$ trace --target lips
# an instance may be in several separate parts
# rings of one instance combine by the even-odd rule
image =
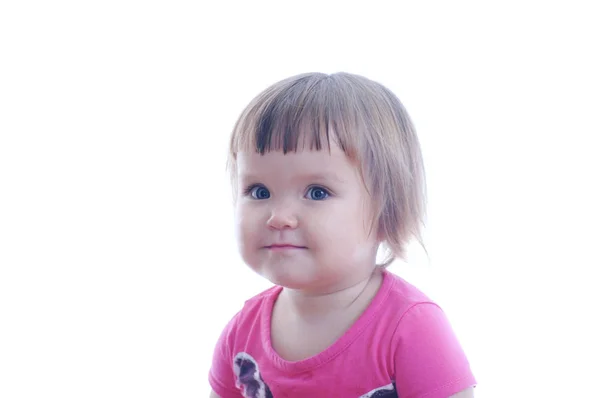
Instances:
[[[306,247],[292,244],[284,243],[276,243],[278,244],[274,244],[266,246],[267,249],[279,250],[290,249],[306,249]]]

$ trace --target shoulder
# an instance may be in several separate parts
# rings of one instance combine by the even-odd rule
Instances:
[[[241,311],[237,315],[240,321],[246,318],[255,319],[258,314],[264,311],[270,311],[274,303],[282,289],[280,286],[274,286],[268,289],[267,289],[245,301]]]
[[[416,287],[399,276],[385,269],[382,270],[383,278],[380,288],[373,300],[361,318],[361,322],[371,324],[372,320],[377,319],[378,328],[379,334],[384,332],[385,336],[384,341],[391,341],[393,335],[397,329],[406,327],[410,320],[407,315],[415,312],[415,309],[423,306],[437,306],[434,302]]]
[[[392,274],[390,291],[386,311],[394,314],[394,330],[392,339],[394,364],[398,392],[403,391],[404,395],[417,396],[435,391],[432,397],[448,397],[476,384],[466,356],[448,318],[440,306],[411,284]]]
[[[406,303],[408,305],[426,302],[432,302],[432,300],[423,292],[418,288],[401,277],[387,270],[383,270],[387,285],[389,285],[390,294],[392,299],[396,299]]]
[[[382,316],[390,323],[400,325],[405,317],[410,313],[415,312],[415,309],[432,306],[439,308],[436,303],[418,288],[399,276],[387,270],[384,270],[384,279],[382,284],[381,291],[376,300],[381,312],[380,317]]]
[[[394,319],[394,340],[401,346],[409,342],[428,341],[428,346],[447,344],[455,344],[456,340],[449,320],[440,305],[429,298],[426,294],[410,283],[398,276],[386,271],[389,286],[389,293],[384,305],[384,311],[388,313],[388,317]],[[422,348],[420,344],[416,346]]]
[[[453,336],[451,325],[445,313],[440,305],[431,299],[417,287],[396,275],[386,271],[389,287],[389,293],[387,298],[384,303],[385,311],[394,314],[393,318],[395,322],[395,334],[402,335],[411,334],[413,330],[427,335],[431,335],[437,332],[440,336]]]
[[[281,291],[281,287],[277,286],[273,286],[250,298],[245,301],[242,307],[229,321],[222,331],[220,340],[221,344],[225,341],[232,342],[235,338],[238,330],[242,329],[247,331],[249,328],[249,324],[255,324],[260,318],[260,314],[271,306]]]

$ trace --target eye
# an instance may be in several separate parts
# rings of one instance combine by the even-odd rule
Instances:
[[[320,187],[310,187],[307,193],[307,196],[309,199],[318,201],[323,200],[330,196],[329,192],[325,189]]]
[[[262,186],[253,186],[248,189],[248,194],[253,198],[258,200],[262,200],[267,199],[270,197],[270,193],[266,187]]]

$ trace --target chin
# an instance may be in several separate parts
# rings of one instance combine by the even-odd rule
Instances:
[[[264,272],[259,272],[260,275],[274,284],[290,289],[299,290],[305,290],[315,286],[315,283],[319,281],[319,277],[317,274],[304,272],[292,272],[286,272],[282,270],[264,270]]]
[[[330,271],[325,273],[323,268],[314,262],[314,260],[305,258],[291,258],[282,256],[278,258],[257,256],[248,257],[244,259],[249,267],[260,276],[274,284],[285,288],[297,290],[310,290],[318,286],[322,285],[324,281],[338,279],[340,275]]]

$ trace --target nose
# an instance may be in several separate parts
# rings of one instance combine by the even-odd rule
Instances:
[[[295,229],[298,225],[298,220],[291,207],[278,207],[280,208],[273,209],[267,223],[268,226],[273,229]]]

